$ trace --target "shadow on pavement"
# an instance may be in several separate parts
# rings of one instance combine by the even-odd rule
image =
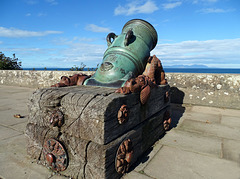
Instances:
[[[185,107],[183,106],[182,106],[185,94],[184,92],[180,90],[176,87],[171,87],[170,90],[170,94],[171,110],[171,115],[172,121],[170,127],[170,131],[173,128],[177,127],[177,123],[178,124],[180,119],[185,111]]]
[[[185,94],[184,92],[180,90],[176,87],[170,87],[170,98],[171,96],[170,101],[172,103],[179,104],[183,104],[183,102]]]
[[[185,107],[181,105],[183,104],[171,104],[171,117],[172,121],[170,125],[170,129],[169,130],[173,129],[171,128],[176,128],[179,122],[179,121],[183,115],[184,111],[185,113]]]
[[[172,87],[170,88],[171,110],[171,117],[172,121],[170,125],[170,130],[173,128],[177,127],[178,124],[180,119],[185,111],[185,107],[183,106],[182,106],[185,93],[177,88],[178,87]],[[146,163],[150,158],[149,154],[153,151],[153,147],[155,146],[152,146],[130,167],[128,173],[134,170],[138,165]],[[166,133],[165,133],[159,137],[159,140],[164,137]]]

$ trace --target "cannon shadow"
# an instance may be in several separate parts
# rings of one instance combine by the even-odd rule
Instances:
[[[170,94],[171,110],[171,115],[172,121],[170,127],[170,131],[173,128],[177,127],[178,124],[180,119],[185,111],[185,107],[182,105],[184,100],[185,93],[177,88],[178,87],[171,87],[170,90]]]

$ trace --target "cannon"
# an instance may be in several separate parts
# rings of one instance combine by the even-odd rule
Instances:
[[[106,178],[104,179],[120,178],[123,174],[127,173],[129,169],[139,158],[148,149],[169,129],[171,121],[169,93],[170,87],[167,83],[160,60],[155,56],[150,57],[150,51],[156,46],[157,40],[157,33],[151,24],[143,20],[137,19],[133,19],[125,24],[119,37],[113,33],[108,34],[107,38],[108,48],[104,54],[103,61],[100,67],[92,77],[82,74],[77,74],[70,77],[63,76],[60,82],[54,85],[50,88],[39,89],[33,93],[29,100],[29,116],[28,123],[26,127],[26,135],[28,140],[27,151],[29,155],[40,163],[58,174],[73,178]]]
[[[109,33],[106,38],[108,47],[104,54],[102,63],[93,76],[85,81],[84,85],[98,86],[113,87],[118,88],[124,85],[127,80],[131,78],[134,78],[143,73],[148,59],[150,55],[150,51],[156,46],[158,37],[155,28],[149,23],[143,20],[139,19],[134,19],[127,22],[124,26],[121,34],[117,36],[117,35],[113,33]]]

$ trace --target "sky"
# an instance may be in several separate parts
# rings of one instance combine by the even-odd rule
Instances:
[[[108,33],[113,32],[118,35],[121,34],[122,28],[126,22],[132,19],[142,19],[147,21],[153,25],[158,34],[158,42],[156,47],[151,51],[151,55],[156,55],[161,61],[163,66],[184,65],[204,65],[208,67],[227,68],[240,68],[240,0],[0,0],[1,13],[0,14],[0,51],[6,55],[12,57],[13,52],[21,62],[23,68],[42,68],[46,67],[67,68],[73,67],[74,65],[79,66],[83,63],[88,67],[95,67],[102,62],[103,55],[107,47],[106,37]]]

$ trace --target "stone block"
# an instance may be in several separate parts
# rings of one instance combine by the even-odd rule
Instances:
[[[132,171],[132,172],[128,174],[125,176],[123,176],[123,179],[152,179],[152,178],[147,176],[143,174],[137,173],[139,172]]]
[[[180,125],[179,129],[183,130],[199,132],[205,135],[216,136],[222,138],[238,140],[239,142],[240,138],[240,129],[238,128],[233,128],[231,127],[218,124],[202,122],[190,120],[184,120],[182,124]]]
[[[201,135],[198,133],[183,131],[174,129],[170,131],[159,141],[159,144],[175,147],[180,148],[184,150],[200,153],[217,157],[221,157],[221,145],[222,141],[220,138],[212,136],[212,137]]]
[[[240,142],[235,140],[233,140],[223,139],[223,158],[237,162],[240,167],[240,152],[239,150],[240,146]]]
[[[238,128],[240,128],[240,117],[238,116],[227,116],[223,115],[221,119],[221,124],[224,125],[231,127]]]
[[[240,169],[238,164],[234,162],[209,156],[182,150],[178,148],[174,147],[164,146],[155,156],[152,160],[150,164],[144,169],[144,173],[154,178],[182,178],[186,179],[199,178],[222,178],[220,179],[228,178],[234,179],[239,178],[240,174]]]
[[[11,138],[11,137],[20,135],[23,133],[14,130],[8,127],[5,127],[0,125],[0,140]]]
[[[219,125],[221,116],[220,114],[218,115],[211,114],[205,113],[196,112],[192,112],[190,113],[186,113],[185,117],[184,115],[185,119],[188,119],[201,122],[210,123],[218,123]]]

